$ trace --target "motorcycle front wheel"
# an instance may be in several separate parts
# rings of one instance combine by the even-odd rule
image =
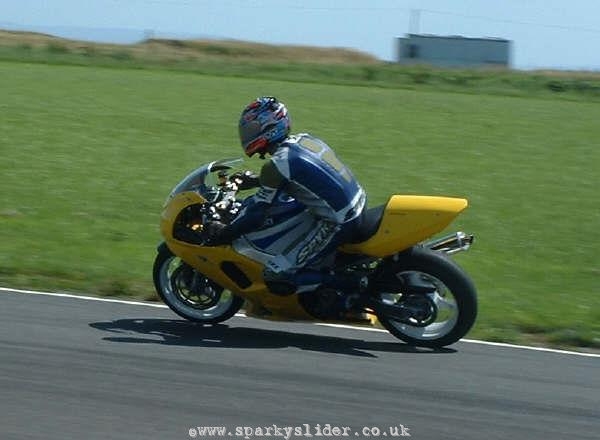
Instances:
[[[398,279],[398,288],[388,288],[377,293],[379,301],[387,305],[408,308],[414,312],[413,316],[401,321],[392,318],[383,313],[377,315],[380,322],[391,334],[411,345],[424,347],[439,348],[455,343],[470,330],[475,321],[477,313],[477,301],[475,288],[471,280],[459,266],[442,253],[421,247],[416,247],[402,254],[395,263],[390,263],[386,271],[386,279]],[[421,291],[417,292],[400,280],[410,280],[417,283]]]
[[[153,271],[153,278],[156,291],[163,302],[178,315],[192,322],[211,324],[222,322],[234,316],[244,304],[244,300],[238,297],[212,281],[174,255],[165,245],[161,245],[154,262]]]

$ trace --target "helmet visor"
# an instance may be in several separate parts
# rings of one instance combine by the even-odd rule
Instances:
[[[246,123],[239,126],[239,134],[242,146],[245,149],[249,143],[250,143],[255,139],[261,134],[261,124],[257,121],[250,121]]]

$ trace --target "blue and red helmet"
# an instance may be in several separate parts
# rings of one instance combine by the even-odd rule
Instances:
[[[268,152],[271,147],[276,145],[285,139],[288,135],[290,131],[290,118],[286,106],[274,97],[260,97],[246,106],[241,115],[239,123],[239,133],[242,146],[246,154],[250,157],[255,153],[259,153],[262,157]]]

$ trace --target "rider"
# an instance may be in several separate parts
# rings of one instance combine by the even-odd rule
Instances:
[[[253,180],[260,189],[245,201],[243,209],[230,225],[213,224],[208,228],[214,244],[226,244],[239,237],[263,226],[269,206],[279,197],[291,196],[307,208],[293,220],[273,226],[281,236],[285,235],[285,246],[279,245],[272,250],[274,257],[266,263],[265,281],[272,292],[278,294],[286,294],[311,290],[317,287],[350,289],[359,291],[365,287],[366,278],[337,275],[321,270],[335,255],[335,250],[341,243],[350,241],[360,225],[366,203],[366,194],[351,172],[336,156],[329,146],[321,140],[308,134],[290,135],[290,118],[286,106],[275,98],[267,96],[256,99],[243,110],[239,123],[239,133],[243,150],[250,157],[258,153],[263,160],[268,153],[271,157],[263,166],[258,179],[245,175],[247,180]]]

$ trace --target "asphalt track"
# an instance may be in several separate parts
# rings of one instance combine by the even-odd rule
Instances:
[[[392,438],[402,424],[413,439],[600,439],[600,358],[460,342],[447,349],[436,351],[411,349],[386,333],[302,324],[277,323],[236,316],[223,325],[204,327],[185,322],[165,308],[0,291],[0,440],[177,439],[218,438],[198,435],[198,426],[226,426],[231,438],[283,438],[272,428],[269,436],[236,435],[236,427],[285,427],[310,427],[313,440],[328,438]],[[318,423],[324,435],[326,426],[349,427],[348,436],[316,436]],[[380,437],[364,435],[377,433],[370,428],[380,429]]]

